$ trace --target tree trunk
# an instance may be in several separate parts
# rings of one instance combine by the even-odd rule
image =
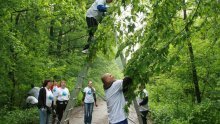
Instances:
[[[186,23],[185,30],[187,34],[187,42],[190,58],[191,68],[193,81],[194,85],[195,95],[198,103],[202,102],[201,101],[201,97],[198,81],[198,77],[196,67],[194,58],[194,54],[192,44],[188,38],[189,37],[188,35],[189,29],[187,24]],[[188,19],[187,18],[187,13],[185,8],[183,11],[184,20]],[[186,4],[185,0],[183,0],[183,4],[186,5]]]
[[[61,55],[62,41],[62,30],[61,28],[58,35],[57,48],[57,56],[60,56]]]
[[[53,43],[52,43],[54,40],[54,27],[53,26],[54,22],[55,21],[51,20],[50,25],[50,38],[49,47],[48,51],[49,49],[48,53],[51,54],[53,50]]]
[[[10,93],[9,104],[9,109],[11,110],[15,103],[15,98],[16,84],[17,84],[15,76],[15,66],[17,65],[13,64],[10,71],[8,73],[8,77],[12,83],[12,88]],[[14,45],[12,44],[10,44],[10,58],[13,63],[15,63],[17,58],[16,55],[15,51],[14,50]],[[17,26],[19,22],[19,19],[21,14],[19,12],[18,14],[15,18],[15,26]],[[13,18],[11,18],[11,22],[13,22]],[[12,29],[11,31],[13,31]]]

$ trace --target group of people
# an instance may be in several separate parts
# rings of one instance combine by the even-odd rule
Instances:
[[[109,123],[112,124],[126,124],[128,123],[125,111],[124,112],[124,107],[126,103],[123,92],[124,92],[129,89],[128,88],[129,83],[133,80],[128,77],[124,78],[124,80],[117,80],[110,74],[108,73],[103,75],[101,79],[103,83],[103,87],[105,91],[105,95],[107,103],[108,113]],[[95,0],[93,4],[91,6],[87,11],[86,16],[86,20],[88,28],[89,36],[87,43],[83,49],[82,53],[88,53],[88,51],[90,47],[94,37],[94,35],[98,27],[98,25],[101,21],[106,11],[107,13],[107,3],[110,3],[114,0]],[[84,89],[83,94],[83,104],[85,108],[84,109],[84,123],[87,124],[91,124],[92,118],[93,105],[98,106],[96,102],[95,88],[92,87],[92,83],[93,82],[89,81],[88,85],[89,86]],[[136,101],[139,103],[139,108],[143,122],[143,124],[147,124],[148,103],[148,93],[146,89],[144,84],[141,84],[139,88],[140,91]]]
[[[44,80],[43,84],[41,88],[35,87],[32,85],[31,84],[32,88],[28,93],[28,98],[26,99],[26,103],[28,104],[35,105],[39,108],[40,118],[40,124],[47,124],[50,122],[55,122],[55,118],[57,117],[58,119],[58,123],[61,121],[62,117],[69,100],[70,94],[68,88],[66,88],[66,82],[61,80],[59,86],[58,83],[56,81]]]
[[[68,103],[70,95],[68,88],[66,88],[66,81],[61,81],[59,85],[56,81],[45,80],[41,88],[35,87],[31,85],[32,89],[27,93],[30,95],[27,99],[26,102],[33,105],[37,105],[39,109],[40,113],[40,124],[47,124],[52,121],[53,122],[57,115],[59,121],[61,121],[63,113]],[[125,101],[124,92],[129,92],[129,86],[132,82],[132,78],[126,77],[122,80],[116,80],[114,76],[106,72],[101,78],[103,83],[103,87],[105,92],[105,96],[107,103],[109,124],[128,124],[127,117],[124,108],[126,104],[126,99]],[[84,107],[84,124],[91,124],[92,120],[93,106],[98,107],[96,97],[96,91],[92,84],[92,81],[88,81],[88,85],[84,88],[83,93],[82,104]],[[139,105],[139,109],[142,118],[143,124],[147,124],[148,102],[148,93],[146,89],[145,90],[145,85],[139,85],[139,92],[137,97],[137,101]]]
[[[116,80],[114,76],[109,73],[105,73],[101,78],[102,82],[103,82],[103,86],[105,93],[105,97],[107,102],[108,116],[109,124],[128,124],[128,122],[126,114],[124,108],[126,104],[126,101],[124,96],[124,92],[128,92],[129,86],[132,82],[132,78],[126,77],[122,80]],[[95,89],[92,85],[92,81],[88,81],[88,85],[83,91],[83,96],[82,103],[84,106],[84,123],[87,124],[91,124],[92,120],[92,116],[93,108],[94,104],[96,107],[98,106],[96,100]],[[139,91],[137,99],[137,101],[139,105],[139,109],[142,118],[143,124],[147,124],[148,103],[148,93],[146,89],[144,84],[143,84],[139,86]]]

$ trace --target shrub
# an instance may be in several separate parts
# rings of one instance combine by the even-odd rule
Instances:
[[[24,110],[18,109],[11,111],[6,112],[5,115],[3,115],[0,119],[0,123],[3,124],[38,124],[39,122],[39,113],[37,108],[29,108],[31,109],[26,109]]]

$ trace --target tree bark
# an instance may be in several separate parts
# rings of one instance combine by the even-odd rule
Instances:
[[[193,48],[192,44],[188,38],[189,37],[188,33],[189,33],[188,23],[185,27],[185,31],[187,34],[187,42],[189,53],[191,67],[192,71],[191,69],[192,73],[192,77],[194,85],[195,95],[198,103],[202,102],[201,101],[201,97],[198,81],[198,77],[195,63],[195,59],[194,55]],[[183,11],[184,20],[186,21],[187,17],[187,12],[185,8]],[[185,0],[183,0],[183,4],[186,5],[186,4]]]
[[[62,41],[62,29],[60,29],[57,43],[57,56],[60,56],[61,55]]]
[[[50,25],[50,39],[51,41],[49,43],[49,49],[48,53],[50,54],[54,52],[52,52],[53,50],[53,43],[52,43],[54,40],[54,30],[53,23],[54,25],[54,20],[51,20]]]

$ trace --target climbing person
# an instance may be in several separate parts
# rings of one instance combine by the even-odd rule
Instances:
[[[105,92],[106,102],[107,100],[108,115],[109,123],[112,124],[128,124],[127,118],[126,115],[124,108],[126,104],[124,95],[123,93],[124,87],[130,84],[132,80],[131,79],[131,78],[127,77],[127,79],[129,78],[129,80],[124,81],[122,80],[116,80],[115,77],[108,73],[105,73],[101,78],[101,79],[103,83],[103,87]]]
[[[137,99],[136,97],[138,104],[139,102],[139,111],[140,111],[143,124],[147,124],[147,115],[149,110],[148,105],[148,93],[146,89],[145,84],[141,84],[139,87],[139,91]]]
[[[38,98],[38,97],[40,89],[39,87],[35,87],[34,84],[31,84],[31,90],[28,91],[28,96],[34,96],[37,100]]]
[[[93,108],[94,104],[96,107],[98,106],[96,102],[96,98],[95,89],[92,85],[92,81],[88,81],[88,86],[84,88],[83,93],[82,104],[84,107],[84,123],[87,124],[91,124],[92,120],[92,116]]]
[[[40,124],[49,124],[51,117],[50,118],[52,107],[53,99],[53,95],[50,89],[50,88],[52,85],[51,81],[50,80],[46,80],[43,82],[43,86],[40,90],[39,93],[38,102],[38,106],[40,114]]]
[[[84,47],[82,52],[84,53],[88,53],[88,50],[90,46],[92,40],[94,36],[95,31],[96,32],[98,25],[100,22],[102,17],[107,10],[107,8],[106,3],[110,3],[114,0],[95,0],[93,4],[91,6],[87,11],[86,15],[86,19],[89,35],[87,42],[87,43]]]
[[[61,81],[60,83],[60,87],[58,89],[57,100],[55,105],[57,106],[56,109],[57,114],[58,116],[58,120],[61,121],[62,117],[68,103],[70,96],[70,94],[68,88],[66,88],[66,83],[65,81]]]

